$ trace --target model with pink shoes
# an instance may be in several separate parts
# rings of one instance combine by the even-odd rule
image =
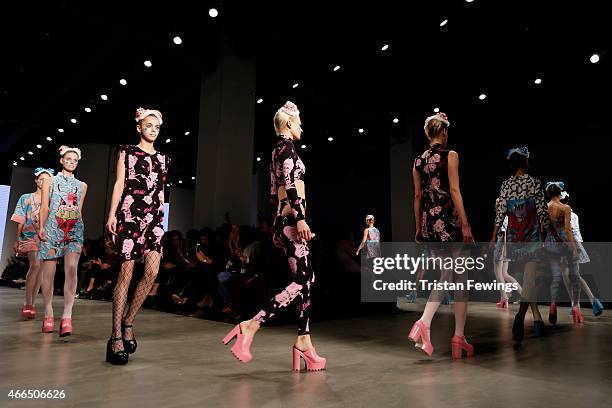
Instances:
[[[282,292],[278,294],[259,312],[250,320],[244,321],[234,327],[222,341],[226,345],[235,338],[231,351],[236,358],[245,364],[252,360],[250,348],[254,336],[262,324],[273,318],[282,310],[295,301],[297,305],[298,334],[292,348],[293,371],[300,371],[302,359],[308,371],[324,370],[326,366],[326,359],[318,355],[311,341],[309,323],[311,307],[311,294],[314,277],[308,244],[313,235],[305,219],[306,199],[304,179],[305,167],[297,153],[293,142],[301,139],[302,133],[300,113],[296,105],[288,101],[274,115],[274,125],[278,140],[272,154],[271,169],[271,194],[278,203],[277,215],[275,221],[275,244],[284,249],[292,274],[292,281]]]
[[[73,331],[72,314],[77,284],[77,269],[83,243],[84,226],[82,218],[83,203],[87,192],[87,184],[75,178],[74,173],[81,158],[81,150],[75,147],[61,146],[59,152],[61,157],[62,171],[51,178],[45,180],[42,187],[39,229],[38,235],[40,240],[38,257],[41,261],[42,287],[45,308],[42,329],[43,333],[52,333],[54,329],[54,317],[52,305],[54,280],[58,258],[63,257],[65,274],[63,295],[64,299],[64,307],[59,332],[60,337],[71,335]]]
[[[459,177],[458,173],[459,157],[455,151],[447,149],[449,121],[446,115],[440,112],[426,119],[424,129],[430,145],[428,149],[416,158],[413,167],[413,178],[415,195],[414,202],[414,212],[416,223],[415,241],[420,242],[451,243],[456,242],[474,242],[464,207],[459,185]],[[408,336],[418,349],[431,356],[434,350],[430,338],[430,327],[433,318],[447,292],[433,290],[420,319],[415,322]],[[464,331],[467,314],[467,291],[456,291],[454,300],[455,318],[455,331],[451,341],[452,355],[453,359],[460,359],[464,350],[469,358],[474,352],[474,347],[465,340]],[[458,278],[453,271],[442,269],[440,281],[450,281]],[[453,248],[431,249],[434,254],[438,251],[455,255]],[[460,278],[467,278],[467,273],[463,273]]]
[[[137,344],[133,331],[133,321],[151,289],[158,273],[162,254],[162,246],[164,210],[164,188],[171,159],[165,154],[155,150],[154,143],[158,137],[163,122],[161,113],[157,110],[138,108],[135,117],[139,141],[137,145],[120,145],[116,177],[106,226],[109,232],[116,238],[121,262],[121,269],[113,292],[112,331],[106,350],[106,361],[114,365],[124,365],[128,363],[129,355],[136,351]],[[129,306],[126,312],[127,298],[135,263],[139,259],[144,259],[144,272],[135,290]]]
[[[55,174],[55,170],[39,167],[34,170],[35,181],[37,188],[35,192],[22,195],[19,199],[11,219],[18,224],[16,234],[16,240],[14,246],[14,250],[17,257],[27,257],[28,261],[29,267],[26,277],[25,292],[25,302],[21,312],[22,316],[26,319],[34,319],[37,313],[35,305],[35,301],[41,286],[42,275],[40,272],[40,262],[38,258],[39,240],[38,234],[39,226],[39,218],[41,203],[42,186]]]

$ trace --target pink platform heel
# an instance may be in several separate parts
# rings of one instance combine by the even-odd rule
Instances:
[[[54,318],[52,317],[44,317],[42,327],[42,332],[45,333],[52,333],[54,330]]]
[[[29,311],[30,319],[35,319],[36,317],[37,311],[35,306],[33,305],[29,305],[31,306]]]
[[[497,303],[497,308],[502,309],[508,309],[508,301],[506,298],[505,300],[501,300],[501,301]]]
[[[65,337],[71,335],[73,330],[72,325],[72,319],[70,318],[62,318],[60,323],[60,327],[59,336],[61,337]]]
[[[584,321],[584,319],[580,309],[579,308],[574,306],[571,311],[574,323],[583,323]]]
[[[474,353],[474,346],[466,342],[465,336],[461,336],[454,335],[451,340],[452,356],[453,359],[461,359],[462,355],[462,351],[466,351],[467,357],[472,357]]]
[[[434,348],[430,340],[428,331],[429,327],[425,323],[420,320],[417,320],[412,327],[410,332],[408,338],[414,342],[415,342],[415,347],[419,349],[429,356],[431,356],[433,352]]]
[[[31,305],[25,304],[22,309],[21,313],[24,319],[31,319]]]
[[[252,360],[252,355],[250,352],[250,347],[254,336],[244,335],[241,331],[240,324],[238,324],[228,333],[222,341],[224,345],[227,345],[232,339],[237,338],[234,344],[230,350],[235,357],[240,361],[244,363],[247,363]]]
[[[300,359],[303,359],[305,364],[305,369],[308,371],[317,371],[324,370],[326,366],[326,358],[319,356],[313,346],[306,351],[302,351],[298,349],[294,346],[292,350],[293,352],[293,371],[300,371]]]

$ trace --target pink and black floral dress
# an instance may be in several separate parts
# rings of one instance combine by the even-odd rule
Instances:
[[[434,242],[462,242],[461,225],[450,192],[450,187],[448,177],[448,158],[449,150],[444,149],[441,144],[435,144],[414,160],[414,166],[420,177],[423,194],[421,205],[421,237],[423,241]]]
[[[121,145],[119,159],[125,163],[125,178],[123,194],[116,213],[117,223],[117,244],[122,262],[140,258],[150,251],[162,252],[162,244],[164,212],[164,186],[167,181],[167,176],[170,160],[166,154],[159,152],[151,154],[134,145]]]

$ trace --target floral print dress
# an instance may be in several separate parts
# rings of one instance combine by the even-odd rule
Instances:
[[[440,144],[435,144],[415,159],[414,166],[420,177],[423,194],[421,205],[421,237],[423,241],[436,242],[445,242],[462,241],[462,236],[460,222],[450,192],[450,187],[448,177],[448,151]]]
[[[60,258],[69,253],[81,253],[84,233],[84,226],[79,205],[84,191],[84,183],[74,177],[59,173],[51,178],[49,201],[49,213],[44,228],[46,240],[39,243],[38,258],[44,260]]]
[[[167,174],[171,159],[166,154],[159,152],[151,154],[134,145],[121,145],[119,160],[123,160],[125,167],[125,177],[123,194],[116,213],[117,225],[118,248],[122,262],[141,258],[150,251],[162,252],[161,240],[164,233],[163,227],[164,211],[164,186],[167,180]]]
[[[38,236],[39,222],[39,216],[41,204],[41,196],[34,193],[26,193],[20,197],[16,206],[14,213],[11,217],[11,220],[24,225],[18,239],[18,256],[26,256],[27,252],[38,251],[39,240]]]

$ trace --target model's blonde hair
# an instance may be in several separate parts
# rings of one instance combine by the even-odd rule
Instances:
[[[300,113],[296,105],[290,101],[287,101],[276,113],[273,121],[276,134],[280,135],[282,130],[286,127],[288,121],[294,119],[292,118],[298,117]]]
[[[276,113],[273,120],[274,128],[277,136],[281,134],[281,130],[285,128],[289,119],[291,119],[291,116],[284,112],[280,110],[276,112]]]

